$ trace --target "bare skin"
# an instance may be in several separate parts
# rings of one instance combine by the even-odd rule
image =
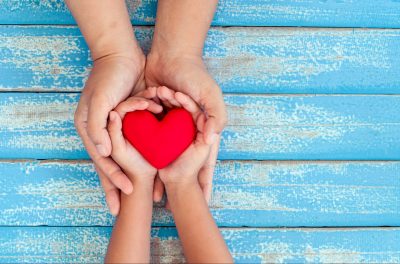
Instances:
[[[190,112],[196,121],[198,130],[196,139],[190,147],[175,161],[170,165],[158,172],[161,180],[165,184],[167,195],[187,261],[193,263],[233,263],[232,258],[222,237],[211,215],[201,189],[198,179],[199,173],[204,163],[210,155],[212,145],[205,142],[204,137],[206,118],[204,114],[197,105],[190,97],[179,92],[175,92],[164,87],[150,89],[144,94],[148,96],[161,90],[173,95],[167,100],[169,104],[182,106]],[[147,109],[155,113],[160,112],[161,107],[150,101],[136,97],[131,97],[126,101],[120,104],[110,115],[110,120],[108,128],[113,146],[112,156],[120,165],[133,182],[134,190],[131,195],[122,195],[121,202],[121,212],[116,221],[106,258],[106,262],[115,263],[144,263],[149,262],[149,246],[150,240],[152,191],[154,179],[157,170],[145,161],[141,156],[123,137],[121,130],[121,120],[127,112],[143,109]]]
[[[112,150],[110,137],[106,128],[106,122],[110,111],[130,95],[137,94],[144,90],[145,86],[155,86],[166,85],[177,91],[186,93],[205,109],[208,117],[204,134],[206,142],[213,145],[211,153],[200,171],[199,182],[207,201],[211,198],[212,180],[218,150],[220,134],[227,121],[227,117],[221,91],[206,69],[201,56],[206,35],[216,8],[217,0],[162,0],[158,4],[157,22],[153,44],[147,61],[134,36],[124,0],[84,0],[65,0],[88,44],[94,63],[75,114],[75,125],[92,160],[99,175],[101,183],[106,194],[107,203],[111,213],[117,215],[120,208],[120,190],[129,196],[133,189],[132,183],[117,163],[109,156]],[[154,200],[158,201],[162,198],[164,186],[158,177],[154,185]],[[162,90],[157,95],[167,107],[169,103]]]
[[[198,179],[207,202],[211,196],[213,174],[218,152],[220,135],[227,121],[227,116],[221,90],[208,72],[202,58],[202,53],[206,36],[216,9],[217,0],[204,1],[200,0],[164,0],[158,2],[156,24],[152,47],[147,59],[145,74],[146,83],[148,87],[156,86],[165,86],[188,95],[206,111],[208,118],[205,125],[204,137],[207,143],[212,145],[212,152],[202,167]],[[171,106],[167,90],[161,89],[157,95],[166,106]],[[163,194],[155,191],[155,200],[160,200]]]
[[[115,109],[118,113],[114,111],[110,112],[108,130],[113,147],[111,156],[121,167],[133,184],[133,191],[130,195],[121,194],[121,209],[115,224],[105,260],[108,263],[148,263],[150,260],[150,238],[152,211],[153,202],[152,197],[154,180],[157,170],[148,163],[130,144],[123,136],[122,131],[122,119],[126,112],[146,109],[154,113],[161,113],[162,107],[152,101],[136,97],[130,97],[128,100],[122,103]]]
[[[93,0],[67,0],[66,2],[74,17],[89,47],[93,61],[93,68],[82,92],[81,98],[75,113],[75,126],[84,143],[86,149],[93,161],[100,178],[101,183],[105,191],[107,203],[112,214],[117,216],[120,206],[120,190],[126,194],[130,194],[133,188],[132,183],[116,162],[110,157],[111,151],[111,141],[106,126],[109,112],[130,95],[145,88],[144,76],[145,56],[136,41],[124,0],[105,0],[101,1]]]

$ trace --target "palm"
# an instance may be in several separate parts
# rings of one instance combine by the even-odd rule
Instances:
[[[226,112],[224,103],[222,93],[219,87],[208,72],[201,58],[197,57],[183,57],[168,59],[161,59],[150,53],[147,58],[145,73],[146,85],[151,87],[158,86],[165,86],[188,95],[205,110],[209,117],[213,117],[207,122],[205,134],[208,136],[215,132],[220,133],[226,122]],[[218,152],[220,135],[217,134],[208,159],[200,171],[198,179],[204,193],[206,199],[209,200],[211,196],[211,190],[213,174]]]
[[[179,91],[188,95],[194,99],[199,105],[206,103],[204,100],[207,95],[209,96],[214,93],[217,95],[221,93],[217,85],[207,71],[202,61],[203,60],[192,60],[183,58],[175,59],[171,62],[165,63],[169,65],[164,65],[158,61],[154,62],[149,58],[146,68],[146,73],[145,77],[147,86],[160,86],[164,85],[176,91]]]
[[[132,174],[135,175],[155,175],[157,171],[154,167],[150,165],[136,149],[125,139],[126,147],[126,154],[129,159],[127,160],[128,164],[127,163],[126,168],[129,168]]]

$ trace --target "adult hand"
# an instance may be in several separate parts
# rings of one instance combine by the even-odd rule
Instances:
[[[165,86],[188,95],[199,104],[206,114],[207,120],[204,126],[204,141],[208,144],[212,145],[210,155],[200,171],[198,179],[206,199],[208,202],[211,196],[212,184],[212,179],[218,153],[220,134],[227,122],[227,115],[221,90],[208,72],[201,57],[194,55],[184,55],[180,54],[176,56],[168,54],[157,54],[157,52],[152,52],[148,55],[145,72],[146,86]],[[165,106],[173,107],[173,101],[171,101],[171,93],[166,89],[157,89],[157,96]],[[161,191],[155,193],[154,200],[160,200],[163,194]]]
[[[179,92],[174,93],[169,90],[169,93],[173,93],[172,98],[167,99],[169,103],[184,108],[191,114],[193,119],[196,124],[197,133],[194,141],[176,160],[166,167],[159,170],[159,176],[162,182],[167,185],[194,184],[199,185],[198,177],[199,172],[209,156],[211,149],[211,145],[207,144],[204,139],[204,132],[206,120],[205,114],[201,110],[197,104],[187,95]],[[161,87],[158,89],[169,89],[166,87]]]
[[[96,169],[99,175],[100,181],[105,192],[107,204],[112,214],[117,216],[120,206],[120,200],[119,189],[127,194],[131,194],[133,187],[129,179],[117,164],[109,156],[112,148],[110,138],[107,129],[107,121],[110,111],[114,109],[117,105],[131,94],[145,89],[144,74],[145,56],[141,53],[134,58],[122,56],[115,54],[99,58],[94,61],[93,68],[83,90],[75,115],[75,125],[79,135],[82,139],[86,149],[94,163]]]

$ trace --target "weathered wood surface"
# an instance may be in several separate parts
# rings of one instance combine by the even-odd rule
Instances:
[[[209,33],[204,53],[204,57],[208,68],[225,92],[246,93],[331,93],[368,94],[373,93],[398,94],[400,90],[400,30],[352,29],[334,29],[264,28],[237,28],[213,28]],[[0,91],[81,91],[91,67],[90,56],[83,38],[76,27],[32,26],[1,26],[0,31]],[[151,41],[153,28],[141,27],[136,30],[136,34],[142,46],[148,51]]]
[[[213,215],[219,226],[257,226],[261,227],[274,226],[400,226],[400,162],[278,162],[224,161],[217,164],[215,176],[213,196],[210,205]],[[87,161],[0,161],[0,226],[25,226],[38,225],[61,226],[110,226],[114,222],[107,210],[102,190],[92,164]],[[159,205],[155,205],[153,221],[154,226],[169,226],[174,225],[171,214]]]
[[[338,229],[243,229],[239,228],[229,229],[223,228],[221,231],[237,263],[360,263],[400,263],[400,228]],[[65,263],[98,263],[102,261],[106,250],[111,228],[103,227],[78,227],[74,228],[64,227],[55,228],[47,227],[38,227],[34,228],[24,227],[15,228],[0,227],[0,263],[30,262]],[[158,263],[183,263],[182,249],[177,238],[176,230],[172,228],[153,228],[152,233],[152,261]]]
[[[340,1],[320,1],[298,0],[277,1],[265,0],[220,0],[214,20],[212,25],[235,26],[303,26],[332,27],[357,27],[400,28],[400,2],[393,0],[361,1],[344,0]],[[0,24],[76,24],[62,0],[0,0]],[[137,25],[154,25],[157,0],[127,0],[128,7],[132,22]]]
[[[267,159],[344,160],[348,159],[363,160],[392,160],[400,158],[400,96],[334,95],[283,96],[249,95],[225,95],[229,118],[229,124],[223,133],[219,155],[219,159],[252,159],[263,160]],[[0,158],[69,159],[89,158],[73,125],[73,115],[80,94],[68,93],[0,93]]]

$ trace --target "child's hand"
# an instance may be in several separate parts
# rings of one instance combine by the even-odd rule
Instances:
[[[212,180],[218,152],[221,132],[226,124],[227,120],[227,115],[221,90],[207,70],[201,56],[186,56],[179,51],[177,56],[171,55],[171,52],[157,49],[158,46],[153,43],[152,49],[147,58],[145,73],[146,83],[149,86],[156,86],[165,85],[176,91],[186,94],[192,98],[203,108],[209,117],[206,122],[204,133],[207,139],[207,143],[214,143],[208,159],[199,174],[199,182],[207,201],[211,198]],[[162,96],[158,95],[163,103],[167,101]]]
[[[159,176],[161,180],[167,187],[173,185],[179,185],[194,184],[199,185],[198,176],[200,170],[206,161],[210,153],[211,145],[205,142],[203,133],[204,133],[206,117],[195,102],[188,96],[180,92],[174,93],[173,91],[165,87],[161,87],[159,88],[170,94],[167,99],[170,104],[174,106],[181,106],[191,113],[194,120],[195,120],[197,127],[197,133],[195,141],[190,145],[180,157],[164,169],[159,170]]]
[[[108,131],[110,135],[112,146],[112,150],[111,157],[117,162],[135,185],[135,181],[144,181],[153,184],[157,170],[146,161],[141,155],[124,137],[122,131],[122,120],[126,113],[138,110],[148,110],[156,114],[162,112],[162,107],[154,102],[153,101],[138,97],[131,97],[119,104],[115,109],[115,111],[110,111],[109,118]]]

